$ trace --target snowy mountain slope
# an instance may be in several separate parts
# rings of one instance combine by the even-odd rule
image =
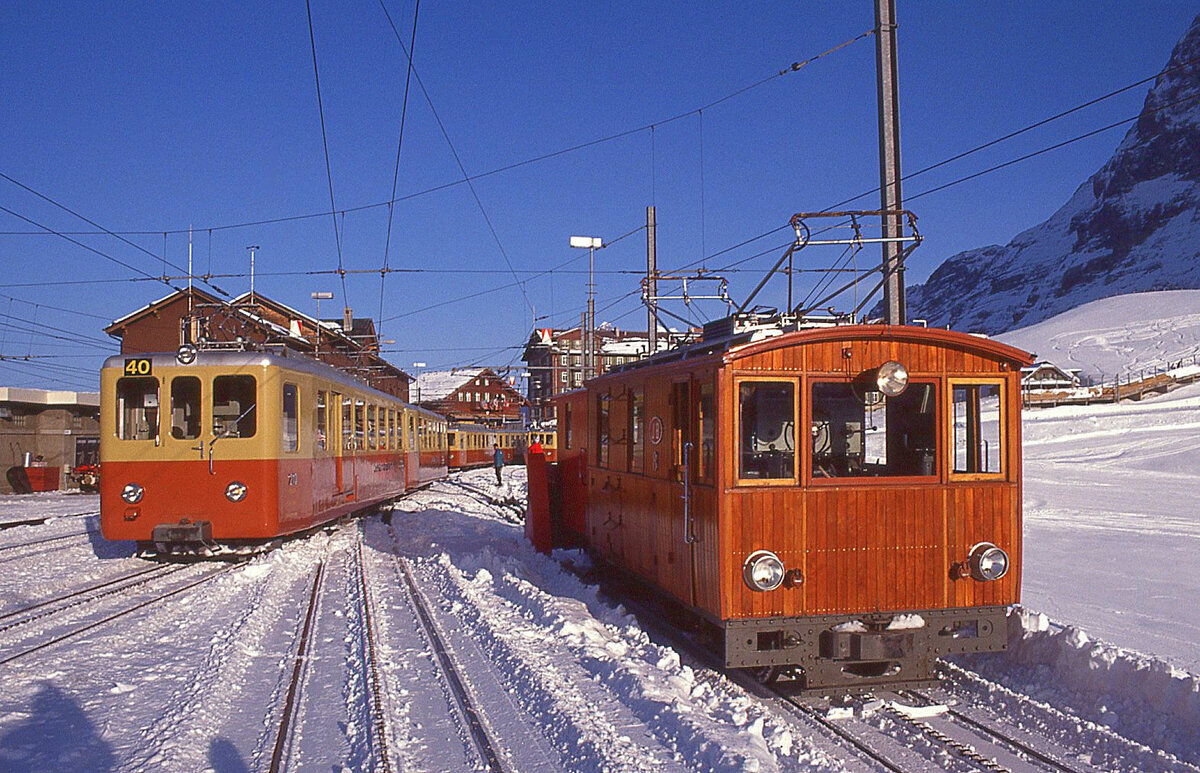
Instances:
[[[1064,368],[1079,368],[1082,375],[1101,380],[1143,369],[1162,367],[1200,355],[1200,290],[1174,290],[1129,294],[1093,301],[1033,325],[998,335],[996,339],[1031,352]]]
[[[1020,234],[1005,246],[994,245],[959,253],[944,261],[923,284],[908,288],[909,317],[928,319],[930,324],[974,332],[995,333],[1034,323],[1089,301],[1137,291],[1200,287],[1200,129],[1200,19],[1198,15],[1172,53],[1167,68],[1175,68],[1160,77],[1146,97],[1142,115],[1126,135],[1110,160],[1078,190],[1049,220]]]

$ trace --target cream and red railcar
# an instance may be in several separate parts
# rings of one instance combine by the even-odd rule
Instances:
[[[531,449],[534,443],[539,443],[542,447],[543,453],[546,461],[552,463],[558,461],[557,448],[557,432],[551,429],[536,429],[529,432],[528,444]]]
[[[454,424],[449,428],[447,435],[449,468],[454,469],[464,469],[482,466],[491,466],[494,462],[494,446],[500,446],[506,465],[524,462],[527,445],[527,432],[523,428],[501,427],[492,427],[476,424]]]
[[[848,325],[798,330],[775,329],[699,342],[605,375],[558,399],[559,511],[554,514],[556,540],[582,543],[607,562],[637,576],[715,625],[721,634],[727,666],[787,671],[811,690],[852,689],[881,684],[920,685],[932,679],[938,655],[1004,649],[1006,607],[1019,601],[1022,551],[1019,369],[1032,360],[1027,353],[991,340],[945,330],[877,325]]]
[[[179,352],[108,358],[101,373],[101,526],[107,540],[135,540],[160,552],[242,546],[302,531],[400,495],[447,474],[445,418],[374,389],[336,369],[305,357],[254,351],[199,351],[186,347]]]

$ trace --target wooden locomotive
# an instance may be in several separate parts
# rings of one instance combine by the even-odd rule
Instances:
[[[101,372],[101,528],[107,540],[135,540],[155,552],[212,552],[251,547],[281,536],[305,531],[341,516],[396,497],[447,474],[446,422],[442,416],[403,402],[317,360],[280,351],[208,351],[185,345],[178,352],[108,358]]]
[[[1019,374],[1031,355],[993,340],[944,330],[884,325],[840,325],[806,328],[786,320],[765,324],[731,318],[724,331],[710,331],[699,342],[617,369],[557,399],[559,463],[547,501],[556,502],[550,518],[556,544],[578,544],[692,611],[720,633],[727,666],[761,669],[765,677],[787,672],[809,690],[856,689],[880,684],[912,686],[931,682],[935,659],[942,654],[1002,650],[1006,644],[1005,608],[1019,601],[1022,542]]]

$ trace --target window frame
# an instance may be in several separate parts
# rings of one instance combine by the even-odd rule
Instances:
[[[733,450],[732,461],[735,486],[757,487],[784,486],[799,486],[802,479],[802,461],[805,456],[800,450],[802,446],[800,428],[804,420],[803,408],[801,396],[804,380],[794,375],[735,375],[733,379],[733,431],[731,441]],[[741,384],[756,383],[790,383],[793,387],[793,401],[794,431],[796,435],[795,447],[793,451],[793,475],[789,478],[741,478],[741,444],[742,440],[741,421]]]
[[[281,387],[280,396],[280,433],[281,449],[283,453],[292,454],[299,453],[301,444],[300,431],[301,422],[300,417],[301,396],[299,385],[291,382],[284,382]],[[289,417],[287,409],[289,387],[291,390],[292,412],[291,416],[292,430],[289,435],[288,428]]]
[[[942,434],[945,449],[941,455],[940,463],[945,465],[947,479],[954,482],[977,481],[1003,481],[1008,479],[1009,473],[1008,451],[1009,447],[1008,436],[1009,407],[1008,402],[1008,379],[1002,376],[951,376],[946,379],[946,396],[943,414],[944,428]],[[954,463],[955,437],[953,390],[957,386],[999,386],[999,412],[998,423],[1000,472],[956,472]]]
[[[804,379],[803,420],[807,433],[805,444],[803,477],[805,486],[871,486],[937,484],[943,480],[944,460],[945,451],[934,450],[935,472],[930,475],[858,476],[834,477],[817,477],[812,474],[812,444],[811,439],[812,387],[817,384],[853,384],[854,378],[821,375]],[[945,391],[943,379],[933,375],[912,376],[908,385],[928,385],[933,387],[935,406],[933,414],[935,423],[934,438],[945,445],[945,431],[943,411],[937,409],[937,401],[942,401]]]

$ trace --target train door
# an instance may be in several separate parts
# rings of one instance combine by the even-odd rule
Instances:
[[[681,565],[674,575],[677,593],[686,603],[695,604],[695,591],[694,544],[696,540],[695,513],[695,475],[697,456],[695,425],[692,419],[693,407],[692,385],[688,380],[671,384],[671,434],[673,461],[672,474],[671,544],[669,552],[681,556]]]
[[[324,410],[328,423],[328,428],[323,428],[328,449],[334,460],[335,482],[335,492],[341,494],[344,490],[343,456],[344,452],[343,429],[344,424],[341,411],[339,407],[343,398],[338,392],[330,392],[328,399],[328,408]]]

